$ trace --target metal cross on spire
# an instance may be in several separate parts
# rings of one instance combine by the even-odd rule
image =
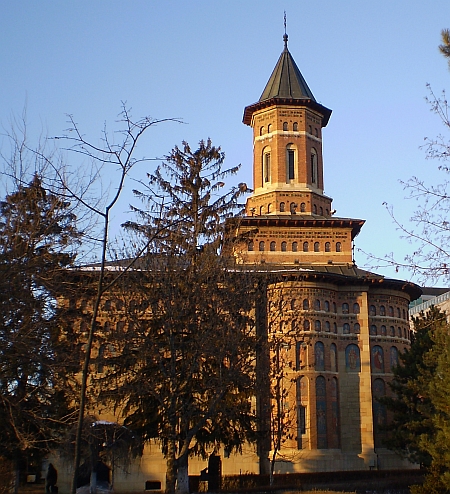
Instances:
[[[285,48],[286,49],[287,49],[287,45],[288,37],[286,30],[287,23],[286,20],[286,11],[284,11],[284,33],[283,37]]]

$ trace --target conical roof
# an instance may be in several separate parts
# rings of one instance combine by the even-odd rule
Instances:
[[[274,98],[293,99],[309,99],[315,102],[316,101],[312,93],[295,62],[287,47],[287,35],[284,35],[284,49],[280,56],[267,84],[259,100],[260,102]]]
[[[247,125],[251,125],[252,117],[254,112],[275,105],[306,106],[316,111],[322,115],[322,127],[326,126],[331,115],[331,110],[317,102],[307,84],[295,62],[287,47],[288,35],[284,34],[284,49],[281,54],[266,86],[258,102],[248,106],[244,110],[243,122]]]

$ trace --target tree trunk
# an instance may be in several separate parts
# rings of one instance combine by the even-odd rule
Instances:
[[[168,448],[167,459],[166,483],[165,494],[175,494],[175,488],[177,472],[177,463],[175,457],[175,440],[169,440]]]
[[[189,487],[188,464],[188,455],[189,454],[185,453],[178,459],[177,478],[176,494],[189,494]]]

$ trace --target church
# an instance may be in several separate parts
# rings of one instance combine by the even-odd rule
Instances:
[[[262,344],[256,362],[258,383],[255,402],[258,419],[258,442],[245,447],[241,455],[230,455],[220,452],[222,475],[253,473],[268,474],[272,465],[275,473],[289,473],[410,468],[414,466],[383,447],[384,426],[389,419],[387,411],[377,398],[390,393],[389,384],[401,352],[410,345],[411,334],[408,312],[409,303],[420,296],[422,290],[415,284],[382,276],[357,268],[353,255],[354,241],[364,224],[364,219],[336,217],[330,197],[324,194],[324,165],[322,155],[322,130],[329,122],[331,110],[318,103],[288,49],[288,38],[285,33],[283,50],[259,100],[244,109],[243,123],[253,128],[253,191],[247,200],[244,216],[229,224],[233,236],[245,240],[232,244],[228,251],[237,269],[257,271],[265,280],[265,296],[256,311],[256,332]],[[129,473],[115,476],[114,491],[164,490],[166,463],[156,440],[146,445],[143,456],[130,467]],[[199,475],[209,464],[197,458],[190,458],[188,474]],[[116,420],[107,414],[101,419]]]

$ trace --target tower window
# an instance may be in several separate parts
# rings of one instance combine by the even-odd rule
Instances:
[[[280,204],[280,212],[285,212],[285,204],[286,203],[282,202]]]
[[[272,252],[276,250],[276,245],[275,241],[272,241],[270,244],[270,251],[272,251]]]
[[[272,205],[270,202],[267,206],[267,213],[271,213]]]
[[[264,135],[264,126],[263,126],[261,127],[260,128],[260,136]]]
[[[287,131],[288,129],[288,122],[284,122],[283,125],[283,131]]]
[[[294,149],[288,147],[287,152],[287,175],[289,180],[293,180],[295,177],[295,153]]]
[[[287,242],[283,241],[281,244],[281,250],[282,252],[286,252],[287,250]]]
[[[319,246],[320,248],[319,242],[315,242],[314,245],[314,252],[319,252]]]
[[[260,241],[259,244],[259,251],[264,251],[265,249],[265,243],[264,241]]]
[[[290,204],[290,210],[291,214],[295,214],[297,206],[297,204],[292,202]]]
[[[254,249],[254,243],[253,241],[249,241],[248,246],[248,251],[253,251]]]
[[[309,248],[309,246],[308,242],[304,242],[303,245],[303,252],[308,252]]]
[[[315,136],[318,137],[318,130],[319,129],[315,128]]]
[[[268,132],[269,134],[272,130],[272,124],[269,124],[268,127]]]
[[[311,164],[310,162],[311,168],[311,183],[316,183],[317,181],[317,172],[318,166],[317,151],[313,148],[312,147],[311,154],[311,158],[310,156]]]
[[[298,124],[299,123],[295,122],[293,124],[293,131],[298,131]]]
[[[298,244],[297,242],[293,242],[292,245],[292,252],[297,252],[298,250]]]
[[[314,214],[317,214],[317,206],[315,203],[313,206],[313,210]]]
[[[330,242],[326,242],[325,245],[325,252],[331,252],[331,246]]]
[[[263,168],[264,182],[266,183],[270,181],[270,174],[271,170],[270,169],[271,163],[271,159],[270,152],[265,152],[263,156]]]
[[[336,244],[336,252],[341,252],[341,244],[342,243],[338,242]]]
[[[306,206],[304,202],[302,202],[300,206],[300,211],[302,212],[306,212]]]

